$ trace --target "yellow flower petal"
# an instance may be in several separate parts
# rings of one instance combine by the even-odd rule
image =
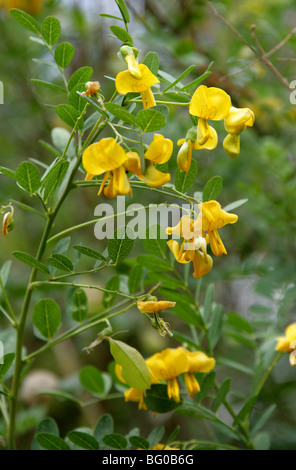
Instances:
[[[237,222],[238,218],[237,214],[232,214],[227,212],[222,209],[220,204],[216,201],[212,200],[199,204],[198,207],[202,214],[203,215],[202,220],[202,226],[203,230],[210,231],[217,230],[221,228],[227,224],[232,224]]]
[[[123,165],[113,171],[108,185],[105,189],[104,191],[104,195],[108,198],[112,198],[118,195],[125,195],[129,194],[130,190],[130,184],[126,171],[125,167]]]
[[[185,215],[181,217],[180,221],[176,226],[172,227],[167,227],[166,232],[169,235],[176,235],[186,239],[192,239],[194,235],[194,222],[189,215]]]
[[[161,380],[169,380],[174,378],[183,373],[188,371],[188,366],[189,364],[187,356],[183,348],[179,347],[180,348],[172,349],[168,348],[150,357],[149,369],[153,372],[154,376]]]
[[[176,377],[173,378],[168,380],[167,389],[168,397],[178,403],[180,401],[179,386],[178,382]]]
[[[186,373],[185,376],[185,382],[188,393],[191,398],[194,398],[197,392],[200,392],[200,387],[198,382],[195,377],[192,373]]]
[[[193,277],[200,279],[206,275],[212,269],[213,263],[211,256],[206,254],[206,256],[198,250],[196,250],[194,256],[193,262],[194,270]]]
[[[84,151],[82,159],[83,165],[87,173],[94,175],[100,175],[106,171],[110,171],[115,169],[122,165],[128,158],[125,151],[123,149],[115,140],[114,138],[111,137],[102,139],[97,143],[92,144]]]
[[[225,119],[225,128],[228,134],[238,134],[247,127],[252,127],[255,120],[255,116],[253,112],[248,108],[241,108],[231,107],[229,112]]]
[[[125,71],[118,73],[115,81],[115,85],[116,89],[119,94],[126,94],[130,92],[142,92],[149,89],[152,85],[159,82],[158,78],[152,74],[148,67],[143,64],[139,64],[139,68],[142,78],[138,79],[132,76],[129,71]]]
[[[222,256],[223,254],[227,254],[226,248],[225,247],[217,230],[213,230],[215,231],[208,231],[209,241],[213,254],[218,257]]]
[[[215,364],[215,359],[213,358],[208,357],[206,354],[201,351],[192,351],[194,352],[187,351],[187,355],[189,362],[188,372],[193,373],[201,372],[204,373],[211,371],[214,368]]]
[[[193,148],[196,149],[203,149],[212,150],[216,148],[218,143],[218,135],[216,131],[212,126],[208,126],[209,128],[208,138],[207,139],[205,143],[201,145],[197,141],[193,144]],[[199,128],[198,130],[198,135],[199,133]]]
[[[225,151],[230,157],[234,159],[237,158],[240,152],[240,137],[241,136],[237,135],[228,134],[225,138],[223,142],[223,147]]]
[[[133,152],[131,151],[126,153],[128,157],[124,164],[127,170],[139,177],[139,179],[143,180],[143,177],[140,158],[137,152]]]
[[[157,170],[153,164],[150,164],[146,170],[145,174],[144,175],[144,181],[147,186],[152,187],[159,187],[164,185],[170,181],[170,173],[163,173]]]
[[[175,306],[176,302],[166,301],[138,301],[137,304],[138,309],[143,313],[145,312],[148,313],[155,313],[165,309],[170,308]]]
[[[177,164],[180,170],[181,171],[185,171],[187,174],[189,170],[191,165],[192,155],[192,143],[189,139],[189,141],[184,141],[178,153],[177,158]]]
[[[184,264],[188,263],[191,261],[191,257],[189,255],[187,251],[185,251],[182,253],[180,253],[180,249],[179,244],[177,241],[178,240],[169,240],[167,243],[167,244],[169,248],[172,252],[177,262]]]
[[[226,92],[219,88],[211,87],[209,88],[201,84],[197,89],[193,95],[190,104],[189,109],[189,113],[204,119],[207,120],[222,120],[226,117],[229,112],[231,105],[231,101],[229,96]]]
[[[145,159],[149,160],[153,163],[162,164],[167,162],[170,158],[172,154],[173,150],[173,142],[169,139],[164,138],[164,136],[160,134],[154,134],[153,140],[150,144],[148,149],[145,154]]]
[[[152,92],[150,87],[149,89],[142,91],[141,94],[142,98],[143,106],[144,109],[148,109],[148,108],[156,106],[156,104],[153,93]]]

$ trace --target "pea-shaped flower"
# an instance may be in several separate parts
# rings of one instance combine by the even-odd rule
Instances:
[[[209,120],[219,121],[225,119],[229,112],[231,105],[231,101],[229,95],[223,90],[219,88],[213,87],[208,88],[207,86],[201,85],[195,91],[191,99],[189,109],[189,113],[198,117],[198,137],[197,141],[199,145],[203,145],[214,135],[208,123]]]
[[[231,106],[230,110],[224,121],[225,129],[228,134],[225,138],[223,142],[223,147],[225,151],[231,158],[235,158],[239,155],[240,151],[240,132],[248,127],[252,127],[255,120],[255,116],[253,112],[248,108],[237,108]]]
[[[143,64],[139,64],[138,67],[139,72],[137,76],[141,78],[135,77],[135,73],[132,74],[130,70],[119,72],[116,77],[115,84],[116,89],[119,94],[136,93],[141,93],[143,104],[144,109],[149,108],[155,106],[155,100],[153,94],[151,90],[151,86],[159,82],[158,78],[151,72],[147,66]]]

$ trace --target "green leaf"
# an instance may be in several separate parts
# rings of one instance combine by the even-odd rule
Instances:
[[[61,159],[56,160],[46,171],[42,177],[41,183],[40,194],[46,203],[48,199],[63,182],[69,167],[69,161]]]
[[[203,202],[204,202],[217,199],[222,189],[223,184],[223,180],[222,177],[218,176],[213,176],[206,184],[203,190]]]
[[[188,84],[179,89],[179,91],[186,91],[193,87],[195,87],[199,86],[199,84],[211,75],[211,72],[209,70],[202,75]]]
[[[122,376],[130,387],[134,387],[142,390],[146,389],[150,387],[150,374],[145,361],[141,354],[135,349],[131,347],[123,342],[112,339],[107,337],[110,345],[110,350],[113,357],[116,363],[122,366]]]
[[[136,120],[137,125],[143,130],[143,133],[149,132],[153,132],[157,130],[159,130],[165,126],[166,120],[164,115],[158,111],[152,108],[148,108],[150,109],[145,109],[140,111],[137,115]]]
[[[115,292],[116,293],[108,292],[104,292],[102,302],[104,307],[106,308],[110,307],[116,298],[118,294]],[[107,289],[113,291],[118,291],[120,286],[120,280],[119,276],[112,276],[108,281],[105,287]]]
[[[81,84],[76,85],[71,91],[68,98],[69,104],[79,111],[80,115],[82,113],[83,109],[85,106],[85,101],[83,98],[82,92],[85,90],[85,85],[80,83]]]
[[[99,450],[99,445],[96,439],[92,436],[86,433],[77,431],[72,431],[67,434],[67,438],[74,444],[79,447],[86,450]]]
[[[159,60],[158,56],[156,52],[151,52],[151,51],[147,53],[143,61],[143,64],[147,66],[151,72],[155,75],[157,75],[159,67]]]
[[[24,252],[17,251],[12,253],[12,254],[15,258],[23,263],[35,268],[49,275],[49,271],[46,265],[36,260],[34,257],[29,254]]]
[[[228,211],[230,211],[237,208],[241,206],[247,202],[248,202],[248,199],[241,199],[229,204],[223,208],[223,210]]]
[[[235,313],[230,312],[227,315],[226,323],[230,326],[238,330],[239,331],[243,331],[249,334],[252,334],[253,330],[253,329],[250,323],[243,317]]]
[[[114,425],[112,416],[110,414],[106,414],[102,416],[101,416],[97,423],[94,431],[94,435],[95,439],[99,442],[100,447],[104,446],[103,445],[103,437],[107,434],[112,434],[114,429]]]
[[[125,0],[115,0],[118,7],[122,15],[123,19],[126,23],[128,23],[130,22],[130,18],[129,14],[128,9],[124,1]]]
[[[58,66],[64,69],[69,66],[72,60],[75,53],[75,49],[73,45],[71,43],[65,42],[58,45],[55,50],[54,55],[55,60]]]
[[[128,438],[131,445],[137,448],[143,449],[145,450],[149,449],[149,442],[144,438],[140,436],[132,436]]]
[[[80,115],[79,111],[73,106],[71,105],[61,104],[63,105],[59,105],[55,108],[60,118],[67,124],[71,127],[74,128],[78,119]],[[78,124],[78,128],[81,129],[83,125],[83,119],[81,118]]]
[[[86,366],[80,371],[79,378],[80,382],[86,390],[90,391],[91,393],[98,394],[103,394],[104,392],[104,381],[101,373],[98,369],[93,366]]]
[[[9,260],[4,263],[3,264],[0,270],[0,278],[3,286],[4,288],[6,284],[8,279],[11,267],[11,263],[13,263]],[[1,291],[0,294],[1,296]]]
[[[36,435],[44,432],[46,433],[53,434],[57,436],[59,435],[59,432],[58,427],[54,419],[50,418],[45,418],[38,424],[33,441],[32,440],[31,450],[43,450],[43,449],[37,441],[36,439]]]
[[[250,414],[256,402],[258,397],[257,396],[253,396],[248,400],[240,411],[237,415],[233,422],[233,426],[235,426],[243,420],[246,416]]]
[[[108,254],[112,261],[116,264],[120,261],[128,256],[131,251],[133,247],[134,241],[132,238],[132,231],[127,231],[125,227],[120,227],[114,234],[114,239],[110,239],[108,245]]]
[[[40,26],[36,19],[27,13],[21,10],[17,9],[10,9],[10,13],[13,18],[22,26],[28,30],[38,35],[40,35]]]
[[[106,262],[106,258],[101,254],[97,251],[91,248],[85,246],[79,245],[75,245],[73,248],[82,254],[89,257]]]
[[[33,312],[33,323],[40,333],[46,338],[50,341],[59,328],[62,318],[60,308],[58,304],[52,299],[42,299],[36,303]]]
[[[67,257],[61,254],[57,253],[52,253],[52,257],[48,258],[47,262],[52,266],[53,266],[58,269],[69,272],[72,272],[74,268],[73,269],[73,264],[71,260]]]
[[[157,444],[161,442],[163,437],[165,433],[165,428],[162,426],[158,426],[152,430],[148,437],[149,445],[150,448],[152,448]]]
[[[205,295],[203,309],[202,307],[202,312],[203,318],[205,323],[207,323],[210,317],[212,312],[213,303],[213,299],[214,293],[213,286],[211,283],[207,288]]]
[[[61,34],[61,25],[58,19],[50,16],[46,18],[45,19],[42,24],[42,33],[43,37],[49,46],[51,46],[56,43],[59,39]]]
[[[269,450],[270,448],[270,436],[268,432],[262,432],[253,438],[253,444],[256,450]]]
[[[168,397],[167,390],[167,385],[158,384],[156,385],[152,385],[150,389],[146,391],[146,396],[144,396],[144,401],[149,410],[159,413],[165,413],[170,412],[182,405],[182,400],[178,403]]]
[[[29,192],[31,197],[39,188],[41,183],[41,179],[40,174],[37,168],[33,163],[29,162],[22,162],[19,166],[16,171],[16,178],[17,182],[25,191]]]
[[[218,357],[220,358],[217,360],[218,363],[234,369],[239,371],[243,373],[252,377],[254,376],[254,370],[244,365],[239,362],[234,361],[227,358],[222,357]]]
[[[211,389],[213,388],[215,380],[216,374],[215,372],[210,372],[210,373],[206,375],[201,385],[201,391],[198,395],[198,401],[201,402],[207,397]]]
[[[211,324],[209,331],[209,342],[212,350],[214,349],[218,342],[222,332],[223,320],[223,308],[221,305],[217,305],[215,309],[214,308],[213,316]]]
[[[277,407],[277,404],[272,404],[262,413],[260,413],[258,418],[255,422],[252,427],[252,431],[251,432],[253,437],[264,425],[265,425],[272,415]]]
[[[87,316],[88,310],[88,306],[87,297],[84,290],[80,288],[76,288],[72,293],[71,291],[71,296],[69,300],[69,304],[66,306],[68,307],[72,317],[75,321],[80,322]]]
[[[0,379],[2,379],[8,371],[13,362],[15,355],[14,353],[8,353],[4,355],[3,360],[3,365],[0,361]],[[0,355],[0,359],[2,359],[1,357]]]
[[[190,168],[188,172],[188,173],[181,171],[180,171],[178,167],[175,173],[175,186],[177,190],[183,193],[186,193],[191,187],[195,181],[197,174],[197,165],[196,160],[192,159]]]
[[[44,449],[49,450],[70,450],[70,446],[61,438],[60,437],[50,433],[44,432],[43,432],[36,435],[36,439],[37,441]]]
[[[143,272],[142,266],[138,264],[137,264],[135,265],[134,265],[129,274],[128,284],[129,290],[130,293],[133,294],[137,291],[141,284],[141,283]]]
[[[231,379],[226,379],[223,383],[219,389],[213,404],[212,410],[216,413],[219,408],[223,403],[230,389],[231,383]]]
[[[114,448],[120,450],[124,450],[127,446],[127,441],[124,436],[121,435],[116,433],[111,433],[113,434],[109,434],[103,437],[103,443],[109,447]]]
[[[37,79],[31,79],[32,82],[40,85],[41,86],[51,89],[55,91],[59,91],[65,93],[67,93],[66,89],[58,85],[45,81]]]
[[[81,84],[85,85],[85,83],[89,81],[91,77],[93,72],[92,68],[88,66],[84,66],[75,71],[71,77],[68,83],[68,89],[70,93],[77,85],[81,85]]]
[[[111,28],[110,29],[115,36],[120,40],[123,42],[127,42],[133,44],[133,40],[129,33],[124,29],[118,26],[114,25],[109,27]]]
[[[127,123],[131,125],[136,125],[137,123],[135,116],[129,112],[124,108],[114,103],[105,103],[105,108],[112,114],[116,117]]]
[[[3,175],[7,176],[12,179],[14,180],[18,179],[16,177],[16,172],[8,168],[7,168],[0,166],[0,173],[5,174]]]
[[[167,236],[162,226],[156,224],[151,226],[147,228],[146,234],[146,238],[142,240],[143,246],[147,252],[164,258],[167,250]]]
[[[160,272],[165,271],[172,270],[172,267],[169,262],[165,260],[152,255],[139,255],[137,258],[137,262],[144,267],[152,271]]]
[[[191,72],[196,66],[197,65],[191,65],[173,82],[169,85],[163,90],[163,93],[167,91],[171,88],[177,84]]]

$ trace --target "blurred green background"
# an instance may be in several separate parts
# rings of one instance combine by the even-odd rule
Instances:
[[[222,149],[223,123],[214,124],[220,136],[216,151],[196,151],[194,157],[198,164],[198,176],[192,191],[200,191],[211,176],[220,174],[225,182],[219,201],[223,207],[234,200],[248,198],[248,203],[235,210],[239,216],[238,224],[223,229],[222,236],[229,254],[215,261],[213,271],[202,281],[201,296],[208,284],[215,282],[215,301],[224,305],[225,313],[232,311],[244,316],[254,325],[255,338],[264,343],[283,333],[286,325],[295,319],[296,288],[295,284],[296,234],[295,207],[296,176],[295,137],[296,106],[290,103],[290,93],[270,69],[259,61],[249,68],[237,73],[255,60],[256,56],[213,12],[206,2],[193,0],[127,1],[132,19],[130,30],[142,59],[150,49],[159,53],[161,68],[176,77],[190,64],[197,65],[191,79],[200,76],[213,60],[212,74],[204,84],[223,88],[229,93],[235,106],[252,108],[256,116],[255,126],[241,134],[241,153],[237,160],[230,159]],[[14,169],[24,160],[38,159],[48,165],[52,160],[50,153],[40,144],[41,140],[51,143],[51,130],[56,126],[65,126],[50,105],[62,103],[64,96],[31,83],[31,77],[61,83],[52,68],[38,64],[32,58],[49,60],[48,52],[29,39],[29,34],[17,25],[3,7],[0,13],[0,79],[4,85],[4,104],[0,106],[0,165]],[[36,17],[57,16],[62,23],[62,40],[73,42],[76,50],[73,62],[67,71],[69,75],[80,66],[89,65],[94,69],[93,79],[100,81],[106,100],[113,94],[114,83],[103,76],[113,76],[124,67],[117,56],[119,41],[108,36],[110,24],[121,24],[99,16],[101,12],[118,16],[117,6],[109,0],[61,1],[45,1]],[[144,436],[157,424],[164,424],[169,431],[181,423],[180,439],[201,438],[209,432],[201,421],[176,415],[152,417],[149,413],[138,411],[136,404],[128,403],[123,406],[122,399],[98,403],[81,410],[70,402],[48,401],[32,402],[29,398],[18,421],[23,446],[28,446],[30,433],[40,417],[48,413],[58,421],[62,434],[75,426],[93,425],[104,411],[114,414],[117,432],[128,432],[132,424],[140,427]],[[268,51],[282,41],[296,25],[295,4],[293,0],[238,0],[212,2],[216,9],[255,47],[250,28],[256,24],[256,34],[264,50]],[[284,354],[266,385],[254,412],[259,413],[272,403],[277,403],[277,408],[267,428],[271,435],[271,448],[296,449],[295,369],[289,366],[288,356]],[[90,363],[106,371],[111,358],[106,346],[99,346],[90,356],[81,350],[97,336],[94,331],[72,340],[37,359],[33,368],[51,370],[66,388],[79,390],[77,372],[82,365]],[[43,222],[16,207],[14,231],[0,241],[0,264],[11,258],[10,251],[19,250],[35,253]],[[145,357],[167,346],[178,346],[177,341],[160,339],[157,332],[148,330],[144,319],[135,311],[119,318],[115,324],[116,329],[130,331],[120,336],[128,343],[138,348]],[[54,229],[57,232],[71,225],[92,219],[98,201],[94,187],[74,192],[68,198]],[[171,114],[163,133],[173,140],[175,149],[171,165],[172,173],[176,169],[177,140],[185,136],[191,122],[186,110],[170,107]],[[296,78],[295,64],[296,36],[292,38],[269,59],[288,83]],[[14,261],[8,291],[18,312],[21,304],[29,269]],[[244,348],[226,336],[219,342],[218,351],[225,357],[232,355],[252,368],[254,351]],[[11,198],[28,204],[27,195],[5,176],[0,175],[0,205],[7,204]],[[92,227],[73,234],[72,241],[104,251],[106,243],[95,240]],[[249,379],[232,369],[232,378],[238,393],[249,393]],[[31,352],[41,344],[29,325],[25,347]],[[88,294],[91,314],[102,309],[100,294]],[[134,190],[134,201],[147,203],[147,193]],[[65,292],[50,290],[61,306],[65,305]],[[6,323],[0,315],[1,334],[5,333]],[[96,280],[88,278],[80,281],[100,282],[105,281],[96,274]],[[120,267],[120,274],[124,276],[129,268],[127,264]],[[133,254],[143,251],[138,241]],[[161,202],[154,194],[150,202]],[[180,322],[172,328],[184,328]],[[223,367],[218,371],[223,381]],[[192,289],[197,280],[191,279]],[[39,208],[38,199],[33,204]]]

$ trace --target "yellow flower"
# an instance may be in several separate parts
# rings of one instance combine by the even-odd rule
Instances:
[[[170,181],[171,176],[170,173],[164,173],[156,169],[156,168],[153,163],[149,164],[143,176],[144,181],[147,186],[155,188],[158,187],[162,186],[166,184]]]
[[[164,301],[140,301],[136,303],[138,308],[142,313],[156,313],[162,310],[173,307],[175,306],[176,302]]]
[[[168,247],[172,252],[177,262],[184,264],[188,263],[192,260],[194,269],[193,277],[200,279],[210,271],[213,265],[213,260],[207,253],[207,240],[203,236],[199,236],[200,230],[199,224],[195,224],[190,216],[183,216],[178,224],[174,227],[167,227],[166,233],[170,235],[179,235],[184,239],[180,247],[178,241],[172,239],[167,242]]]
[[[248,127],[252,127],[254,123],[255,117],[254,113],[248,108],[236,108],[231,106],[230,110],[224,121],[225,128],[228,134],[225,138],[223,142],[223,147],[226,153],[232,158],[237,158],[240,152],[240,132]]]
[[[4,216],[3,219],[2,228],[2,232],[3,236],[6,236],[8,233],[9,232],[13,230],[14,226],[13,213],[13,209],[11,212],[7,212]]]
[[[216,256],[220,256],[223,254],[227,254],[225,247],[218,233],[218,229],[222,228],[227,224],[232,224],[237,222],[239,216],[227,212],[222,209],[220,204],[216,201],[212,200],[198,205],[198,207],[202,214],[202,230],[207,231],[210,245],[213,253]],[[198,217],[195,224],[200,224],[200,217]]]
[[[217,121],[225,119],[229,112],[231,105],[231,101],[229,95],[221,89],[214,87],[209,88],[201,84],[194,93],[191,99],[189,109],[189,113],[198,117],[198,137],[197,141],[199,145],[204,145],[209,139],[213,137],[212,131],[208,123],[208,120],[215,120]]]
[[[238,108],[231,106],[229,112],[225,118],[224,125],[225,123],[225,129],[228,134],[239,134],[240,132],[248,127],[252,127],[255,120],[255,116],[253,112],[248,108]]]
[[[84,152],[82,158],[83,166],[87,173],[86,179],[89,180],[94,176],[103,174],[107,171],[112,171],[118,168],[126,161],[128,157],[126,153],[122,147],[116,142],[114,138],[110,137],[101,139],[98,143],[91,144]]]
[[[291,324],[286,328],[284,337],[278,337],[277,340],[276,350],[278,351],[285,352],[290,352],[295,350],[296,348],[296,322]]]
[[[150,71],[148,67],[143,64],[139,64],[139,76],[142,78],[135,78],[135,76],[131,74],[130,70],[125,71],[118,73],[116,77],[115,84],[116,89],[119,94],[126,94],[130,92],[135,93],[140,92],[142,96],[143,106],[145,109],[156,105],[154,98],[151,88],[152,85],[159,82],[158,78]]]
[[[146,410],[148,409],[144,402],[144,394],[145,390],[143,390],[139,389],[132,387],[124,393],[125,401],[128,402],[130,401],[134,402],[139,403],[139,410]]]
[[[195,137],[194,139],[186,137],[186,139],[179,139],[177,143],[178,146],[181,146],[177,156],[177,163],[180,171],[185,171],[187,174],[191,166],[192,154],[192,149],[205,149],[212,150],[216,148],[218,143],[218,136],[216,131],[213,127],[209,126],[210,134],[206,142],[202,145],[198,144],[198,140],[201,140],[201,136],[199,128],[195,132]]]
[[[104,196],[110,199],[115,197],[119,195],[125,195],[130,194],[132,195],[130,183],[127,175],[127,171],[124,165],[122,165],[118,168],[117,168],[111,172],[105,174],[106,178],[105,177],[103,181],[98,195],[100,195],[106,180],[107,180],[109,176],[109,183],[104,189]]]
[[[170,139],[164,138],[164,136],[160,134],[154,134],[153,140],[150,144],[148,149],[145,153],[145,159],[149,160],[151,163],[158,164],[162,164],[167,162],[170,158],[172,154],[173,150],[173,143]]]
[[[141,180],[143,180],[143,176],[141,167],[141,163],[140,158],[137,152],[130,151],[128,152],[127,153],[127,157],[128,157],[124,164],[125,168],[132,173],[137,176]]]
[[[169,398],[177,402],[181,401],[180,400],[179,389],[179,385],[177,380],[177,376],[187,371],[188,369],[189,361],[186,354],[182,347],[174,349],[166,349],[154,355],[150,359],[149,364],[149,368],[156,379],[161,380],[168,380],[167,389]]]
[[[209,358],[204,352],[198,351],[191,352],[184,349],[189,361],[189,366],[187,371],[185,374],[185,382],[188,392],[189,396],[193,398],[196,393],[200,391],[200,386],[193,373],[205,373],[210,371],[214,368],[215,364],[215,360],[213,358]]]
[[[240,137],[241,136],[237,135],[228,134],[223,141],[223,147],[226,153],[232,158],[237,158],[240,152]]]

